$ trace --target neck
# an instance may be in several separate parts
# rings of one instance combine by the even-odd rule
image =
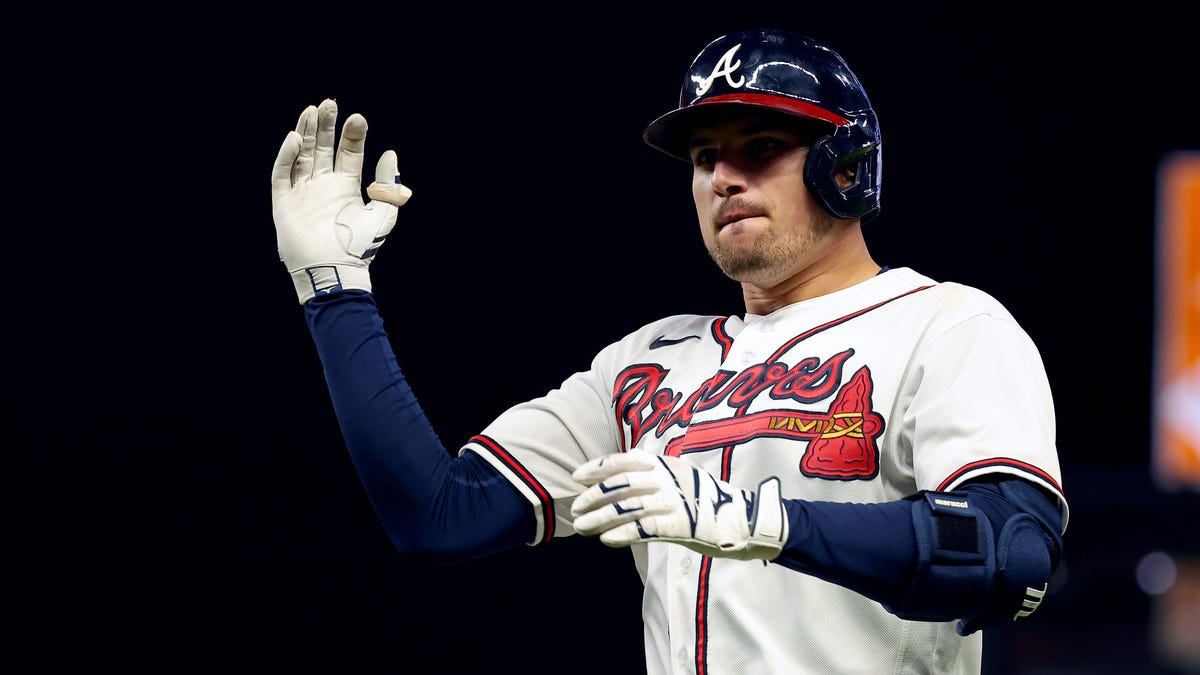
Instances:
[[[743,295],[747,313],[762,315],[769,314],[785,306],[838,291],[865,281],[878,274],[881,268],[871,257],[859,228],[850,229],[809,264],[796,267],[786,277],[765,285],[742,282]]]

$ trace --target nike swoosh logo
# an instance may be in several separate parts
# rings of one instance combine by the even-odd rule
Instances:
[[[663,347],[680,343],[689,339],[700,339],[700,335],[691,335],[675,339],[666,339],[665,335],[661,335],[650,343],[649,348],[651,350],[657,349]]]

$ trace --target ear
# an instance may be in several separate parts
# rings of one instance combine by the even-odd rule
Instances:
[[[857,163],[851,163],[838,168],[835,172],[835,178],[839,187],[843,190],[852,185],[856,182]]]

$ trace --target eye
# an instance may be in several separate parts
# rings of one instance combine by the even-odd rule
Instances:
[[[779,137],[763,135],[753,138],[747,143],[746,150],[746,154],[751,157],[758,158],[767,157],[785,148],[786,144]]]
[[[693,148],[691,151],[691,159],[694,166],[711,166],[715,161],[717,152],[715,148]]]

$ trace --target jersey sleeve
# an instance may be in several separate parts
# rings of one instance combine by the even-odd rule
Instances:
[[[668,364],[669,371],[673,352],[684,353],[682,349],[655,349],[656,338],[663,336],[685,336],[687,347],[704,343],[713,355],[722,350],[711,330],[717,317],[694,315],[673,315],[648,323],[606,346],[593,358],[588,369],[570,375],[559,387],[535,399],[511,407],[460,448],[460,453],[477,452],[519,489],[532,506],[537,522],[536,535],[530,544],[542,543],[556,537],[574,534],[569,506],[584,487],[570,477],[576,468],[590,459],[625,450],[629,442],[618,422],[614,392],[620,374],[650,359]],[[668,340],[669,345],[681,344],[678,340]]]
[[[537,526],[532,545],[572,534],[570,504],[583,488],[570,477],[574,469],[591,458],[619,451],[619,438],[612,407],[611,386],[605,376],[617,345],[611,345],[594,358],[590,369],[572,374],[557,388],[540,397],[515,405],[504,412],[461,448],[460,453],[477,452],[505,476],[526,498],[534,508]]]
[[[1030,337],[1005,310],[993,302],[985,302],[982,309],[941,328],[917,356],[904,423],[910,427],[913,440],[913,465],[919,488],[937,491],[952,490],[966,482],[987,475],[1004,474],[1022,478],[1050,491],[1058,497],[1065,529],[1068,514],[1056,446],[1056,422],[1051,392],[1041,355]]]

